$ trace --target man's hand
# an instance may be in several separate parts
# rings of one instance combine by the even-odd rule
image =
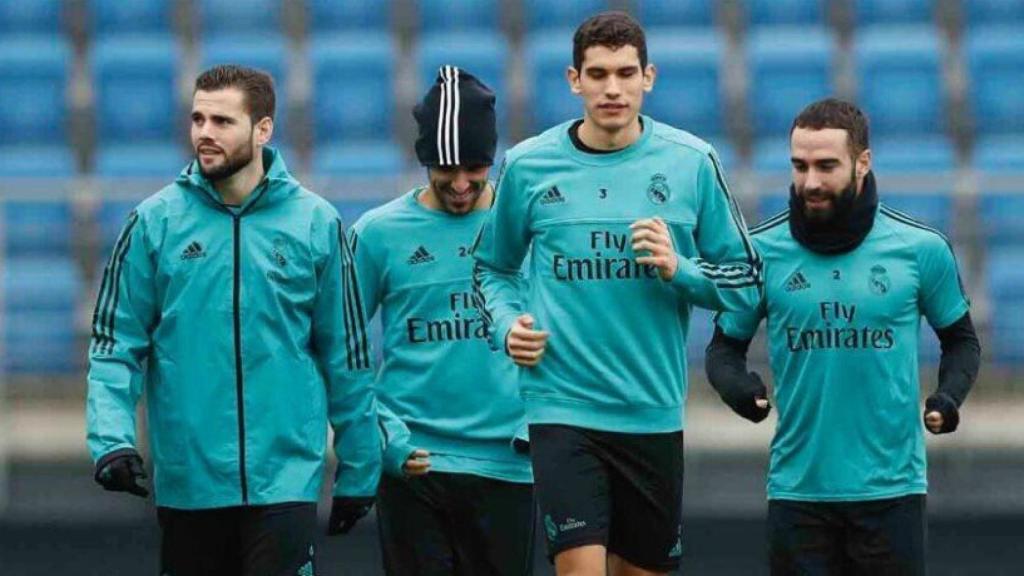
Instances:
[[[528,314],[523,314],[517,318],[506,336],[506,352],[517,365],[528,367],[536,366],[540,361],[545,353],[547,340],[549,332],[534,330],[534,318]]]
[[[955,401],[949,395],[940,392],[933,394],[927,398],[924,413],[924,422],[927,429],[934,434],[941,434],[953,432],[957,429],[959,422],[959,411]]]
[[[765,419],[772,409],[768,400],[768,389],[757,372],[749,372],[741,386],[736,387],[735,391],[727,397],[722,397],[725,401],[737,414],[754,423],[758,423]]]
[[[132,451],[114,457],[105,462],[101,460],[95,474],[95,479],[106,491],[125,492],[144,498],[148,497],[149,491],[145,488],[144,481],[149,477],[145,471],[142,458]]]
[[[659,217],[638,220],[629,225],[632,232],[632,249],[637,255],[636,260],[638,264],[655,266],[659,271],[659,275],[663,281],[670,281],[675,274],[678,267],[678,256],[675,251],[671,235],[666,223]],[[648,253],[641,256],[642,251]]]
[[[429,459],[429,452],[422,449],[415,449],[408,457],[403,465],[402,470],[405,475],[410,476],[419,476],[427,474],[431,465]]]
[[[328,524],[327,535],[347,534],[361,518],[365,516],[374,504],[374,497],[333,497],[332,506]]]

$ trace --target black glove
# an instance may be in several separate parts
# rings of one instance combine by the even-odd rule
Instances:
[[[955,401],[952,397],[945,393],[937,392],[928,397],[925,404],[924,416],[933,411],[938,412],[942,415],[943,422],[939,431],[932,433],[939,434],[943,434],[952,432],[956,430],[960,420],[958,407]]]
[[[145,487],[143,481],[149,478],[144,468],[142,459],[134,449],[126,449],[113,452],[100,459],[97,463],[94,478],[105,490],[119,492],[127,492],[143,498],[148,497],[149,492]]]
[[[361,518],[367,514],[376,500],[372,497],[333,497],[332,506],[327,531],[327,535],[347,534]]]
[[[747,377],[721,394],[724,401],[739,415],[752,422],[757,423],[765,419],[771,411],[770,404],[763,408],[757,407],[756,399],[768,399],[768,391],[760,376],[755,372],[748,372]]]

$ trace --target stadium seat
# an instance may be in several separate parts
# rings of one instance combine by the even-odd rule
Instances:
[[[65,145],[42,145],[10,146],[0,147],[0,178],[68,178],[76,174],[75,161],[71,149]]]
[[[309,29],[315,34],[349,31],[377,31],[385,33],[389,31],[391,23],[392,2],[381,2],[377,0],[307,0],[307,21]]]
[[[62,23],[64,2],[57,0],[0,0],[0,37],[12,34],[35,34],[58,35],[63,34]]]
[[[706,0],[635,0],[637,18],[650,32],[658,27],[695,27],[699,26],[710,27],[714,22],[714,3]]]
[[[941,346],[939,341],[935,332],[926,321],[922,319],[919,335],[918,350],[918,355],[922,365],[932,368],[937,367],[941,354]]]
[[[572,65],[572,29],[535,34],[525,41],[526,52],[525,56],[528,92],[526,109],[529,113],[532,125],[532,132],[539,132],[564,121],[582,116],[582,101],[570,91],[566,78],[566,69]]]
[[[983,350],[990,345],[993,360],[1000,365],[1011,365],[1017,367],[1024,363],[1024,324],[1019,320],[1024,317],[1024,300],[1017,299],[995,303],[997,314],[992,315],[991,337],[983,342]]]
[[[457,31],[473,31],[491,34],[500,34],[500,25],[501,7],[498,0],[417,0],[419,19],[422,32],[442,34],[446,32]]]
[[[969,79],[967,91],[977,131],[983,134],[1000,133],[1024,133],[1024,60],[1024,25],[992,27],[976,27],[969,30],[965,43],[966,60]]]
[[[871,143],[873,169],[879,177],[902,173],[933,173],[951,172],[957,169],[956,152],[951,141],[943,135],[906,136],[888,136],[875,138]]]
[[[507,86],[506,75],[508,69],[509,49],[503,36],[488,32],[450,32],[421,37],[416,58],[419,79],[417,95],[423,94],[436,80],[439,68],[446,64],[455,65],[468,71],[490,87],[496,93],[496,107],[500,134],[507,132],[507,120],[512,98]]]
[[[357,199],[353,198],[344,199],[334,198],[330,200],[337,210],[345,226],[349,226],[357,221],[362,214],[372,209],[382,205],[391,200],[390,196],[370,199],[362,198]]]
[[[953,220],[954,198],[952,191],[922,192],[903,190],[888,193],[883,190],[880,194],[880,199],[882,203],[898,211],[905,213],[913,219],[936,229],[948,236],[952,236],[954,224]]]
[[[979,138],[975,144],[973,165],[975,169],[987,173],[1015,173],[1024,174],[1024,135],[1019,134],[1015,135],[1001,135]]]
[[[653,91],[645,96],[644,111],[657,120],[691,132],[702,137],[724,134],[726,130],[722,115],[724,94],[720,73],[724,57],[724,43],[715,29],[660,29],[648,35],[648,52],[651,62],[655,64],[659,73]]]
[[[791,164],[790,137],[786,134],[763,138],[754,142],[752,162],[752,169],[761,175],[768,176],[788,176],[791,172]]]
[[[314,136],[318,142],[345,140],[390,139],[394,110],[394,73],[396,50],[389,35],[367,35],[350,34],[319,38],[312,46],[310,55],[313,74],[313,93],[317,95],[312,104]]]
[[[228,33],[249,33],[256,32],[275,34],[281,32],[282,14],[282,0],[249,0],[242,2],[235,0],[196,0],[194,16],[204,37],[213,36]]]
[[[97,41],[93,55],[93,70],[96,92],[97,133],[100,143],[135,141],[169,141],[176,136],[176,130],[184,124],[177,98],[177,78],[180,53],[177,43],[170,36],[149,35],[125,37],[116,35]]]
[[[182,146],[174,142],[166,143],[140,144],[111,144],[100,147],[97,152],[95,174],[103,178],[147,178],[160,179],[168,181],[173,180],[189,161]]]
[[[970,27],[987,24],[993,24],[1024,23],[1024,0],[962,0],[960,3],[964,18]]]
[[[854,54],[858,84],[858,101],[871,119],[872,135],[942,133],[946,124],[944,104],[946,99],[941,67],[943,48],[935,29],[924,26],[883,26],[862,30],[855,39]]]
[[[1024,294],[1021,290],[1021,286],[1024,286],[1024,247],[1007,245],[990,247],[987,260],[988,268],[988,296],[994,302],[1015,300],[1024,303]],[[999,310],[997,305],[994,310]]]
[[[0,145],[53,144],[64,141],[67,112],[65,89],[72,56],[70,49],[65,41],[52,36],[0,36]]]
[[[608,9],[608,0],[577,0],[569,2],[551,2],[547,0],[523,0],[522,6],[525,16],[526,28],[528,32],[561,28],[570,28],[569,36],[562,36],[570,51],[571,49],[572,33],[586,18]]]
[[[173,26],[173,0],[135,0],[128,2],[121,0],[89,0],[90,12],[94,33],[99,36],[146,33],[171,34]]]
[[[96,222],[99,235],[99,261],[100,265],[105,264],[112,253],[117,238],[125,224],[128,216],[131,212],[144,198],[123,199],[117,199],[103,198],[96,212]]]
[[[7,259],[2,269],[5,313],[4,331],[6,370],[12,373],[37,373],[68,372],[80,363],[74,353],[74,313],[77,299],[82,292],[80,273],[72,259],[66,255],[53,256],[27,256]]]
[[[934,15],[937,0],[853,0],[855,7],[855,17],[856,25],[860,26],[882,24],[926,24],[931,23]]]
[[[738,155],[733,145],[725,136],[709,137],[698,134],[699,137],[712,145],[725,172],[727,179],[731,181],[732,176],[740,166]]]
[[[393,141],[371,141],[367,142],[347,142],[331,145],[320,146],[314,151],[313,170],[319,176],[342,177],[396,177],[404,173],[406,166],[400,149]]]
[[[751,26],[778,25],[825,25],[829,22],[825,0],[745,0],[747,20]]]
[[[747,99],[754,129],[758,135],[771,136],[787,135],[793,119],[803,107],[813,101],[828,96],[834,92],[832,73],[835,57],[835,40],[824,27],[762,27],[750,33],[747,49],[749,76]]]
[[[1024,220],[1021,216],[1024,212],[1024,194],[1017,193],[984,193],[979,196],[979,212],[978,221],[982,224],[981,229],[989,247],[994,247],[1024,242]]]
[[[772,217],[789,208],[789,194],[788,189],[781,190],[759,195],[757,199],[757,213],[758,217],[755,222],[758,224],[767,220]],[[757,224],[752,223],[752,227]]]
[[[69,201],[61,199],[52,200],[7,200],[2,203],[6,254],[10,258],[17,258],[27,256],[51,256],[66,255],[71,251],[74,226],[72,208]]]
[[[713,313],[705,309],[692,306],[688,333],[686,338],[687,346],[687,363],[689,370],[695,370],[703,373],[705,352],[706,348],[712,337],[714,332]]]

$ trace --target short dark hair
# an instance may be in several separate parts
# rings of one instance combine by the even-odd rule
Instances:
[[[647,48],[644,30],[636,20],[626,12],[618,11],[605,11],[589,18],[578,27],[573,37],[573,67],[580,72],[585,51],[592,46],[603,46],[613,49],[617,49],[627,45],[634,46],[637,50],[642,68],[647,67]]]
[[[196,78],[194,91],[213,91],[231,88],[235,88],[241,90],[244,96],[244,106],[254,123],[266,117],[274,118],[276,101],[273,77],[264,71],[237,65],[217,65],[203,72]]]
[[[804,108],[793,121],[790,134],[797,128],[819,130],[827,128],[842,129],[847,131],[847,142],[852,158],[856,159],[863,151],[869,148],[869,122],[867,116],[854,104],[835,98],[828,98],[814,102]]]

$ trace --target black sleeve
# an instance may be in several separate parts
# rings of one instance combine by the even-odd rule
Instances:
[[[710,384],[725,399],[736,394],[735,388],[747,377],[747,354],[751,341],[733,338],[725,334],[720,327],[716,325],[712,339],[707,347],[705,357],[705,368]]]
[[[957,407],[962,405],[977,378],[980,364],[980,344],[969,312],[948,327],[936,331],[941,347],[941,353],[939,371],[939,382],[937,392],[946,394],[955,401]]]

